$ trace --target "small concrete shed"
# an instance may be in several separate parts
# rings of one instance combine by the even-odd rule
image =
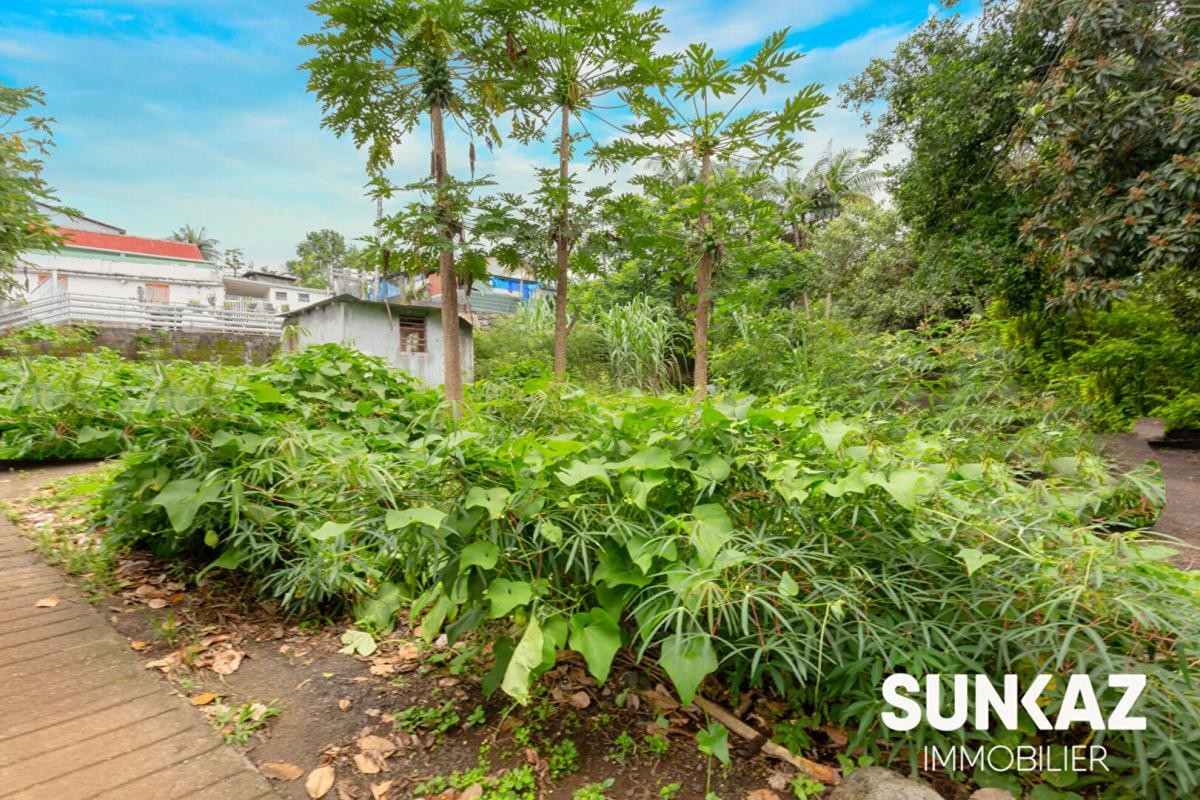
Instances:
[[[310,344],[344,343],[364,353],[380,357],[391,364],[410,373],[431,388],[444,384],[444,337],[440,306],[431,305],[390,303],[363,299],[349,294],[342,294],[325,299],[283,315],[286,324],[299,330],[284,347],[301,348]],[[460,315],[458,329],[464,382],[473,381],[473,323]]]

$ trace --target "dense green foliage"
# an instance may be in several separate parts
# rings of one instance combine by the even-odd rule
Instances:
[[[1159,562],[1161,549],[1136,531],[1152,517],[1156,484],[1136,474],[1114,482],[1067,416],[1020,392],[994,337],[985,329],[876,339],[829,324],[810,326],[804,361],[790,365],[794,386],[773,398],[725,393],[699,404],[676,395],[591,394],[546,378],[480,383],[456,422],[429,393],[366,358],[333,346],[310,348],[259,368],[129,364],[107,355],[2,362],[0,456],[125,453],[102,503],[114,543],[138,544],[253,575],[263,593],[296,608],[356,603],[362,626],[381,629],[407,603],[426,637],[444,630],[455,639],[494,619],[497,665],[488,682],[520,699],[563,647],[580,652],[602,680],[619,645],[653,655],[687,699],[711,672],[732,686],[763,685],[852,724],[858,745],[873,753],[892,736],[877,725],[879,678],[898,667],[917,672],[1125,672],[1131,658],[1150,676],[1147,734],[1109,734],[1103,743],[1133,764],[1111,796],[1174,797],[1196,785],[1187,764],[1200,754],[1200,742],[1163,731],[1200,731],[1200,707],[1186,676],[1198,632],[1194,580]]]
[[[43,160],[52,146],[51,119],[30,112],[43,103],[43,93],[35,87],[23,88],[0,85],[0,299],[12,288],[14,269],[20,254],[30,250],[55,250],[62,239],[50,226],[48,218],[36,207],[38,203],[55,207],[56,201],[53,192],[42,176]]]

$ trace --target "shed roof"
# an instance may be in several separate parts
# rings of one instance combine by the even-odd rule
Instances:
[[[280,315],[286,319],[300,317],[324,307],[336,303],[342,303],[350,305],[361,305],[385,308],[394,314],[418,314],[422,316],[432,316],[439,315],[441,311],[440,304],[406,303],[398,303],[364,299],[348,293],[344,293],[320,300],[300,308],[286,312]],[[460,324],[473,328],[473,323],[471,319],[460,312],[459,319]]]

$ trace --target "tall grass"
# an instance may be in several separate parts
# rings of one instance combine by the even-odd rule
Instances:
[[[597,314],[597,321],[613,379],[622,385],[639,388],[651,392],[660,392],[681,382],[680,356],[687,341],[687,329],[670,308],[647,297],[639,297],[627,304],[614,306]]]

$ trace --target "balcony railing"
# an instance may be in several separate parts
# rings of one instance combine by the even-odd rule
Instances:
[[[37,322],[49,325],[74,323],[155,330],[204,330],[246,334],[278,335],[281,330],[281,318],[272,312],[222,308],[203,305],[156,303],[71,293],[59,293],[25,303],[0,304],[0,333]]]

